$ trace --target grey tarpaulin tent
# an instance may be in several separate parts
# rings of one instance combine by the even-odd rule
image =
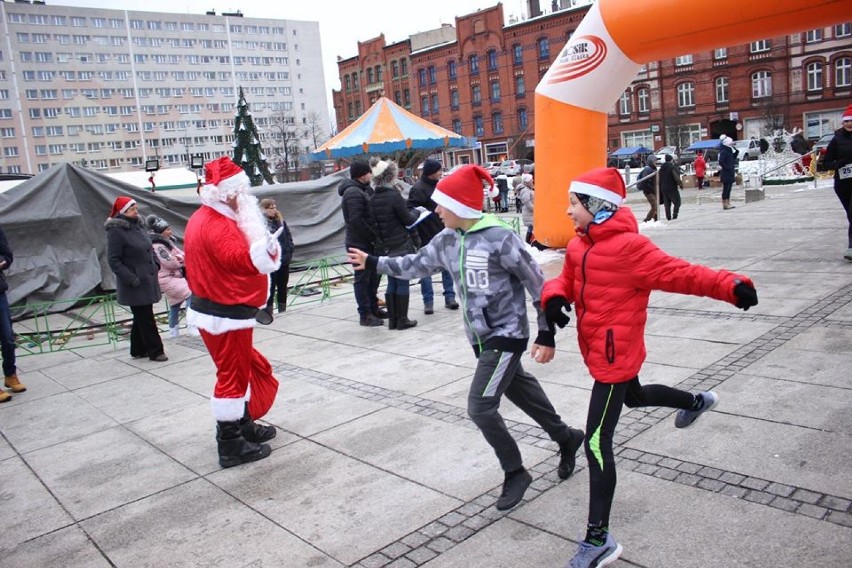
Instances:
[[[0,224],[16,257],[7,275],[10,286],[8,296],[10,304],[66,300],[84,296],[98,289],[114,290],[114,276],[107,263],[104,223],[115,198],[120,195],[130,195],[139,203],[140,215],[156,214],[170,223],[180,242],[188,218],[200,204],[198,197],[169,197],[168,192],[149,192],[81,167],[61,163],[0,195]],[[251,191],[260,198],[274,197],[292,232],[296,246],[294,261],[343,254],[344,227],[337,190],[343,171],[318,180],[262,186]]]

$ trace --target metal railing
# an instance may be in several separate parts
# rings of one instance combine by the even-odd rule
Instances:
[[[105,345],[116,345],[120,335],[115,315],[115,294],[100,295],[59,301],[31,303],[26,306],[27,313],[32,313],[32,317],[13,326],[13,333],[17,347],[22,353],[18,356],[23,356]]]

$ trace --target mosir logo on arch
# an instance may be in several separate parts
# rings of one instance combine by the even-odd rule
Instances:
[[[578,78],[591,72],[603,62],[607,54],[607,45],[601,38],[593,35],[583,35],[585,36],[574,37],[561,51],[554,65],[550,70],[550,76],[547,84],[559,83]]]

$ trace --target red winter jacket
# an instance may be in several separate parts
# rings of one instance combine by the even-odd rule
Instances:
[[[737,279],[751,285],[747,277],[722,270],[718,271],[667,255],[646,237],[639,234],[636,219],[628,207],[620,207],[611,218],[600,224],[590,224],[585,234],[579,232],[568,244],[561,274],[544,285],[541,300],[542,307],[554,296],[562,296],[574,304],[578,341],[585,363],[594,379],[603,383],[625,382],[637,376],[645,358],[644,333],[650,291],[655,290],[710,297],[732,303],[737,302],[733,291]]]

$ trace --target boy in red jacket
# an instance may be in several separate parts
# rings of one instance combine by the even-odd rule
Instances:
[[[609,533],[609,518],[616,482],[613,451],[613,436],[622,407],[665,406],[679,409],[675,423],[678,428],[685,428],[718,403],[718,396],[712,392],[693,394],[663,385],[642,386],[637,375],[645,358],[644,333],[650,291],[655,290],[710,297],[731,303],[744,310],[757,304],[757,295],[750,278],[723,270],[717,271],[667,255],[648,239],[638,233],[638,224],[632,212],[622,205],[626,194],[624,181],[616,168],[598,168],[585,173],[571,183],[569,213],[578,235],[568,243],[562,273],[544,284],[541,301],[550,322],[563,328],[568,322],[571,302],[576,310],[578,343],[585,362],[594,380],[588,411],[585,444],[590,476],[590,503],[587,532],[569,568],[589,568],[609,565],[620,556],[622,548]]]

